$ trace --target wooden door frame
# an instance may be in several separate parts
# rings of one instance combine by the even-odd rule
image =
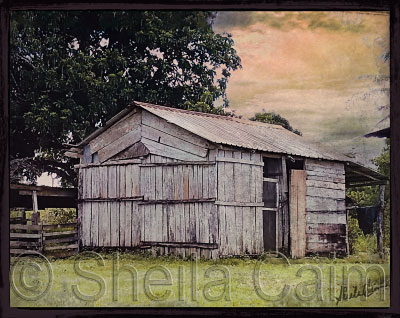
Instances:
[[[274,211],[275,213],[275,252],[278,252],[278,227],[279,221],[278,223],[279,217],[279,204],[280,198],[279,191],[280,193],[279,183],[279,179],[277,178],[267,178],[263,176],[262,181],[262,185],[264,189],[264,182],[267,182],[276,183],[276,188],[275,186],[276,192],[276,208],[270,208],[262,207],[263,214],[264,216],[264,211]],[[264,199],[264,191],[263,193],[263,201]],[[263,234],[263,240],[264,238],[264,232]],[[263,232],[264,230],[264,225],[263,227]],[[265,250],[265,245],[264,247],[264,252]]]

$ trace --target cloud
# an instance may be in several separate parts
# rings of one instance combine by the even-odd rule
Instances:
[[[358,33],[367,31],[374,28],[370,25],[368,16],[359,12],[342,11],[334,12],[312,11],[301,11],[297,12],[287,11],[225,11],[218,13],[218,18],[215,24],[216,28],[225,28],[229,29],[238,28],[245,28],[257,23],[262,23],[267,26],[276,29],[287,31],[298,28],[315,30],[322,29],[334,32],[351,32]],[[387,13],[375,13],[375,15],[384,15]]]
[[[230,107],[239,114],[249,117],[262,110],[273,111],[288,119],[293,127],[302,131],[305,138],[328,144],[343,153],[353,153],[365,163],[369,164],[371,158],[380,152],[384,144],[382,140],[373,140],[359,137],[371,130],[380,120],[389,114],[389,109],[379,107],[390,103],[387,92],[388,82],[384,80],[375,82],[374,78],[387,78],[389,74],[389,63],[382,58],[389,49],[389,16],[382,14],[366,14],[354,12],[220,12],[215,22],[215,31],[231,33],[238,53],[241,58],[243,69],[233,72],[228,84],[227,95],[230,101]]]

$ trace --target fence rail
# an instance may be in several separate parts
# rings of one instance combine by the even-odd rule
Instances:
[[[76,219],[74,223],[60,224],[46,224],[42,223],[37,225],[28,225],[22,219],[22,224],[10,224],[10,254],[13,255],[29,252],[36,251],[47,253],[55,253],[67,255],[72,254],[77,252],[79,248],[78,239],[78,224]]]

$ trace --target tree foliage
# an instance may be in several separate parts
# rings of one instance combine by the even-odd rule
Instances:
[[[240,67],[240,60],[234,48],[231,35],[214,33],[212,26],[214,16],[212,12],[190,11],[117,11],[14,11],[10,20],[10,106],[11,135],[10,152],[12,158],[35,158],[35,163],[40,166],[41,159],[46,163],[46,169],[59,174],[66,183],[74,183],[75,177],[72,167],[73,160],[63,158],[64,143],[75,144],[132,101],[136,100],[181,108],[223,113],[222,109],[213,108],[213,103],[220,97],[227,106],[226,85],[232,71]],[[24,173],[30,178],[33,173]]]
[[[249,120],[272,124],[280,125],[287,129],[288,130],[293,132],[301,136],[303,134],[298,130],[293,128],[290,124],[288,120],[278,114],[277,114],[273,112],[268,112],[262,111],[264,112],[257,113],[252,117]]]

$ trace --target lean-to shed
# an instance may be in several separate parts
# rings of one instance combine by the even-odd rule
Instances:
[[[208,259],[229,255],[260,254],[266,251],[279,250],[299,258],[309,253],[347,253],[347,217],[345,203],[345,186],[386,183],[385,177],[370,169],[353,162],[347,157],[313,144],[280,126],[229,117],[183,110],[139,102],[134,102],[65,154],[80,158],[79,171],[78,212],[80,223],[80,238],[82,247],[116,247],[151,248],[161,254],[187,255],[194,251]]]

